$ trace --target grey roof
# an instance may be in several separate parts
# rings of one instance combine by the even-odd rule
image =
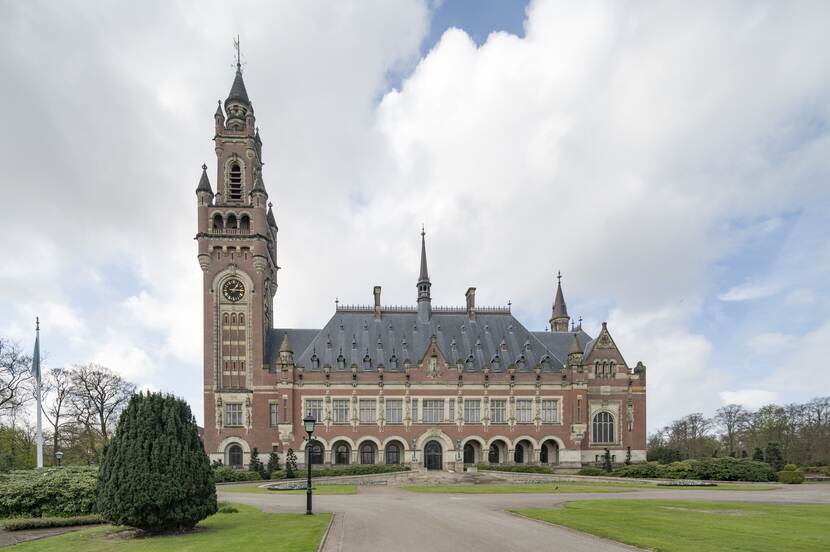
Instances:
[[[593,339],[586,333],[580,329],[573,332],[549,332],[537,331],[532,334],[539,340],[553,353],[558,357],[567,359],[567,356],[571,349],[573,343],[574,335],[576,335],[579,344],[584,350],[587,344]]]
[[[207,168],[207,164],[203,164],[202,168],[203,170],[199,183],[196,189],[196,193],[203,192],[208,192],[212,194],[212,189],[206,172]]]
[[[381,319],[375,319],[371,310],[338,310],[323,328],[310,339],[304,333],[301,337],[307,340],[305,349],[290,335],[293,351],[303,351],[295,357],[295,364],[311,371],[321,370],[328,365],[333,371],[350,370],[354,364],[362,371],[375,371],[380,364],[388,371],[402,371],[405,360],[415,364],[422,360],[434,334],[438,346],[451,365],[460,360],[465,363],[465,371],[480,371],[489,363],[493,372],[505,372],[511,364],[515,364],[518,370],[528,372],[540,363],[545,371],[555,372],[560,370],[569,348],[571,333],[547,334],[541,340],[538,332],[530,332],[509,313],[477,314],[476,320],[470,320],[462,308],[455,312],[433,312],[428,322],[418,322],[416,307],[383,313]],[[580,331],[580,340],[587,342],[590,338]],[[298,330],[274,330],[281,332],[293,332]]]
[[[263,193],[267,198],[267,191],[266,191],[262,177],[262,172],[263,171],[259,170],[256,175],[254,185],[252,192],[258,192]]]
[[[248,104],[250,107],[250,101],[248,97],[242,75],[241,68],[238,67],[236,73],[230,92],[226,100],[226,104],[232,100],[236,100],[242,103]]]
[[[273,214],[272,206],[269,202],[267,216],[267,221],[269,225],[269,226],[276,227],[276,223],[275,218]]]
[[[276,363],[279,351],[285,338],[288,337],[290,348],[295,354],[305,350],[309,344],[318,334],[320,330],[314,329],[270,329],[271,339],[269,340],[270,348],[266,356],[270,363]]]
[[[557,289],[553,306],[552,311],[552,319],[555,319],[564,317],[568,317],[567,309],[562,290],[561,285],[561,281],[557,285]]]

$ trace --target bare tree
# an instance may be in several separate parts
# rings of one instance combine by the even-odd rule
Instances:
[[[78,422],[99,434],[106,443],[109,437],[109,428],[126,406],[130,398],[136,391],[135,385],[126,381],[106,367],[90,363],[86,365],[74,366],[71,376],[72,385],[71,404]]]
[[[53,457],[59,449],[64,427],[70,422],[68,410],[73,391],[72,373],[62,368],[54,368],[46,372],[42,387],[43,407],[42,411],[47,422],[51,427],[52,449]]]
[[[735,455],[738,430],[745,421],[749,414],[742,405],[734,404],[729,404],[717,410],[714,420],[723,432],[729,455],[731,456]]]
[[[31,357],[23,354],[20,349],[19,345],[9,340],[0,337],[0,415],[6,416],[14,413],[30,398],[26,392],[26,383],[31,379]]]

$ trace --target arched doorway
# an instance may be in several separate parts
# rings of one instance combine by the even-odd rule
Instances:
[[[516,443],[514,451],[514,462],[517,464],[530,463],[534,462],[532,453],[533,447],[531,443],[525,439],[524,439]]]
[[[475,453],[475,449],[471,443],[464,444],[463,454],[464,464],[472,464],[476,463]]]
[[[443,453],[441,445],[437,441],[433,440],[428,442],[424,448],[424,465],[429,470],[441,470],[443,467]]]
[[[320,465],[324,463],[324,450],[323,446],[319,441],[313,440],[307,445],[308,449],[309,459],[310,464],[315,465]]]
[[[492,441],[488,450],[488,462],[491,464],[497,464],[508,461],[508,447],[506,441],[497,438],[496,440]]]
[[[385,464],[399,464],[401,463],[403,447],[399,442],[394,441],[387,444],[385,448]]]
[[[240,445],[236,444],[232,444],[227,447],[227,466],[235,468],[243,468],[243,451]]]
[[[360,446],[360,464],[375,464],[375,459],[376,447],[374,443],[370,442],[366,442]]]
[[[350,446],[346,443],[341,441],[334,444],[333,449],[334,461],[335,465],[348,465],[350,462],[351,451]]]
[[[557,465],[559,462],[559,445],[554,439],[548,439],[541,444],[539,453],[540,459],[539,458],[540,463],[545,464]]]

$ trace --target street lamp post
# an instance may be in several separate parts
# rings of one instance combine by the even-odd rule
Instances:
[[[308,439],[306,447],[307,482],[307,508],[306,515],[312,515],[312,493],[311,470],[311,438],[315,428],[316,418],[309,413],[303,420],[304,428],[308,435]]]
[[[55,459],[56,457],[58,467],[62,466],[61,465],[61,462],[64,454],[60,451],[56,451],[58,452],[55,452]]]

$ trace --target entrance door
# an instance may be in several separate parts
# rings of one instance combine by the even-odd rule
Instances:
[[[463,450],[464,464],[475,464],[475,450],[472,444],[466,443]]]
[[[442,470],[442,446],[436,441],[431,441],[426,444],[424,451],[425,457],[425,467],[429,470]]]

